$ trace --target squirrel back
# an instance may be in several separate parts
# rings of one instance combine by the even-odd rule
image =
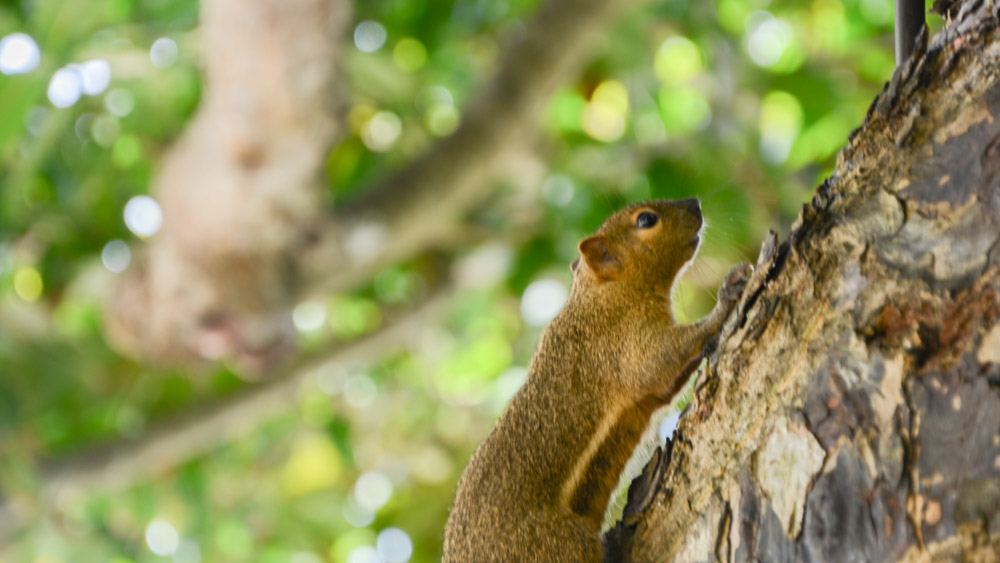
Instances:
[[[733,272],[714,312],[704,320],[692,325],[677,325],[671,312],[670,296],[674,281],[699,250],[703,220],[697,199],[678,201],[653,201],[630,206],[612,215],[595,234],[579,243],[581,257],[573,263],[574,282],[567,304],[543,332],[525,382],[471,460],[462,477],[445,532],[444,561],[601,561],[603,557],[600,533],[604,513],[622,471],[655,410],[670,401],[685,383],[684,367],[699,357],[704,340],[717,332],[738,297],[738,289],[723,296],[727,287],[740,284]]]

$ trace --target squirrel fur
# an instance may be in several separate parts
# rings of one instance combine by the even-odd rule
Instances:
[[[698,253],[704,222],[697,198],[678,201],[660,200],[631,205],[610,216],[596,233],[579,243],[580,257],[573,264],[574,279],[568,302],[543,332],[525,382],[473,456],[461,479],[445,532],[444,562],[529,561],[601,562],[604,556],[600,531],[606,508],[621,473],[656,409],[668,403],[686,383],[687,365],[700,359],[704,343],[718,332],[740,295],[749,267],[737,265],[723,283],[715,309],[703,320],[686,326],[675,322],[669,301],[675,280]]]

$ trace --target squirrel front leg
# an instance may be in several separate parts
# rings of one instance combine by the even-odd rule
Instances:
[[[748,279],[753,269],[749,263],[741,263],[733,268],[727,275],[718,291],[717,302],[711,313],[704,319],[686,327],[691,329],[691,335],[694,340],[694,347],[700,352],[705,349],[707,341],[718,333],[729,316],[742,295]],[[714,345],[709,347],[714,350]]]
[[[713,339],[718,333],[741,297],[749,275],[752,269],[749,264],[740,264],[733,268],[727,276],[719,290],[717,303],[712,312],[705,318],[693,324],[673,326],[662,340],[664,347],[658,354],[659,369],[649,371],[652,377],[662,378],[660,374],[665,370],[669,376],[666,380],[658,379],[656,383],[667,386],[660,394],[668,401],[675,395],[686,382],[691,371],[704,355],[714,349]]]

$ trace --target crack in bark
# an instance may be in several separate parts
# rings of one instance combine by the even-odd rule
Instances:
[[[715,554],[718,560],[723,561],[730,561],[729,530],[733,523],[732,521],[733,515],[732,508],[724,498],[723,502],[724,508],[724,512],[717,531]]]
[[[908,200],[900,195],[899,193],[888,189],[888,188],[884,186],[880,189],[890,196],[898,203],[902,219],[898,228],[894,232],[889,235],[890,237],[898,235],[906,225],[910,218],[910,212],[907,205]]]
[[[913,396],[913,377],[908,375],[904,381],[904,396],[907,407],[909,424],[904,427],[902,419],[898,429],[904,448],[906,473],[908,477],[908,484],[906,506],[907,517],[911,525],[920,550],[924,551],[926,547],[922,527],[922,514],[923,504],[920,492],[919,468],[917,466],[920,450],[918,441],[920,420],[920,409],[916,406]]]

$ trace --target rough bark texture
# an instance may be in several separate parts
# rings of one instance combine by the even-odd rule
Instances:
[[[769,238],[741,303],[700,379],[668,455],[657,457],[662,479],[639,481],[632,497],[651,499],[608,536],[617,558],[634,561],[762,560],[769,561],[997,560],[1000,549],[1000,269],[996,259],[1000,234],[1000,33],[997,10],[992,3],[967,1],[942,32],[897,71],[839,157],[835,172],[805,207],[785,244]]]

